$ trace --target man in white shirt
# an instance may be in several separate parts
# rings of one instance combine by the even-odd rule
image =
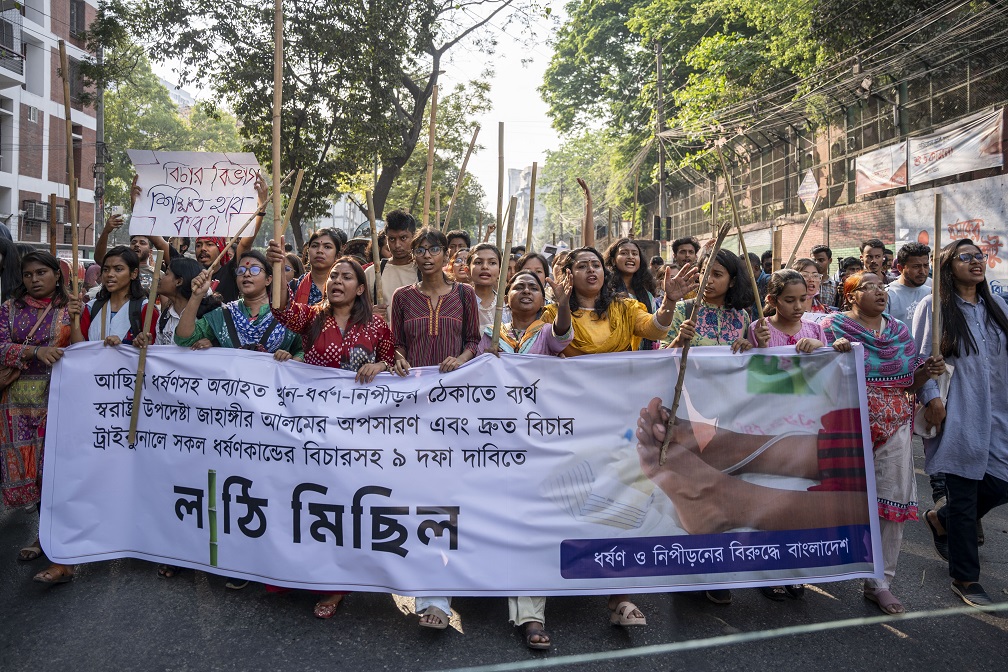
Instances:
[[[931,294],[931,282],[929,276],[931,250],[928,246],[914,242],[905,245],[899,249],[896,261],[897,268],[900,272],[899,278],[887,286],[888,300],[887,313],[907,325],[911,325],[915,309],[920,301],[929,299]]]
[[[412,256],[411,244],[417,228],[417,220],[410,214],[401,210],[396,210],[387,214],[385,218],[386,224],[385,235],[392,258],[381,262],[382,296],[375,301],[375,308],[387,321],[394,291],[400,287],[414,284],[418,281],[417,268]],[[366,274],[373,296],[373,272]]]

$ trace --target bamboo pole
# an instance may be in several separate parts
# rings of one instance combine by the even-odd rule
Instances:
[[[634,232],[636,228],[636,217],[638,212],[639,204],[638,198],[639,196],[639,176],[640,172],[639,169],[635,174],[634,199],[634,206],[632,214],[630,228],[631,232]],[[641,236],[643,237],[643,228],[642,226]]]
[[[422,221],[422,226],[427,227],[429,223],[431,189],[432,185],[434,161],[434,152],[436,133],[436,113],[438,93],[438,87],[435,83],[433,90],[431,101],[427,158]]]
[[[384,303],[384,298],[382,287],[380,248],[373,202],[373,193],[369,189],[366,193],[366,199],[371,233],[372,249],[372,258],[374,273],[374,281],[375,295],[377,298],[377,303]]]
[[[71,279],[73,296],[79,296],[79,280],[77,270],[79,262],[79,243],[77,201],[77,181],[73,156],[72,120],[70,96],[69,68],[65,42],[62,38],[58,43],[60,56],[61,74],[63,81],[67,161],[68,183],[70,197],[69,210],[68,214],[71,226],[72,264],[71,271]],[[73,322],[75,328],[79,326],[80,315],[74,315]]]
[[[502,239],[504,216],[503,212],[504,206],[503,202],[504,196],[504,123],[499,121],[498,136],[499,153],[498,170],[498,185],[496,231],[496,244],[499,250],[502,246]]]
[[[491,349],[494,353],[498,352],[503,313],[503,305],[506,298],[505,291],[507,280],[507,264],[501,263],[497,292],[494,324]],[[509,251],[513,241],[514,224],[517,204],[517,198],[512,195],[508,208],[506,246]],[[502,260],[509,258],[507,254],[502,256]]]
[[[940,297],[940,268],[938,263],[941,246],[942,208],[942,198],[940,193],[935,193],[934,198],[935,213],[934,218],[934,271],[932,275],[932,356],[937,356],[941,351],[941,341],[942,331]]]
[[[128,438],[128,445],[132,448],[136,443],[136,436],[139,413],[142,397],[145,368],[148,348],[144,347],[140,350],[139,359],[134,386]],[[155,261],[150,289],[143,322],[143,333],[149,333],[153,316],[155,302],[157,298],[158,281],[160,276],[163,251],[159,248],[155,254]],[[139,334],[134,334],[135,339]],[[103,315],[103,326],[105,324]]]
[[[272,130],[272,182],[275,186],[279,182],[281,173],[281,126],[283,59],[283,17],[282,0],[274,0],[274,64]],[[279,242],[286,228],[282,226],[282,196],[280,188],[275,188],[272,195],[273,213],[273,239]],[[285,289],[282,282],[272,282],[272,308],[279,308],[283,302]],[[276,262],[273,267],[273,278],[283,277],[284,262]]]
[[[461,167],[448,208],[445,220],[442,228],[442,232],[449,230],[449,226],[453,212],[454,207],[466,173],[467,165],[474,148],[480,128],[477,124],[463,161]],[[480,227],[482,228],[482,214]]]
[[[235,243],[242,235],[248,226],[259,214],[253,213],[239,229],[237,233],[228,240],[224,250],[220,252],[208,268],[211,275],[215,272],[231,245]],[[304,171],[303,169],[299,171],[294,191],[285,217],[283,222],[288,222],[292,211],[293,202],[296,197],[300,185],[300,181]],[[277,192],[287,182],[294,173],[294,171],[290,171],[281,182]],[[273,187],[269,189],[268,196],[272,197],[273,191]],[[286,229],[286,223],[282,228]]]
[[[678,376],[669,418],[666,424],[666,434],[661,449],[659,460],[659,465],[664,465],[666,458],[666,453],[673,434],[673,428],[677,423],[677,412],[681,399],[685,377],[687,360],[690,347],[690,343],[686,343],[682,348],[679,364]],[[707,262],[698,290],[697,297],[693,302],[692,308],[689,319],[696,321],[699,309],[709,278],[713,263]],[[730,221],[722,225],[715,240],[715,244],[712,250],[710,259],[714,259],[720,250],[726,236],[731,227]],[[670,273],[670,269],[666,269],[666,274]]]
[[[790,267],[796,258],[802,242],[810,226],[821,201],[820,197],[817,196],[813,205],[809,213],[795,245],[787,261],[786,267]]]
[[[743,265],[748,271],[748,275],[750,279],[754,296],[754,301],[757,308],[759,321],[764,319],[764,315],[762,303],[759,299],[759,291],[754,270],[749,262],[747,250],[735,199],[731,186],[730,177],[724,157],[719,146],[714,146],[726,181],[727,198],[730,204],[734,222],[739,239],[741,251],[745,262]]]
[[[56,232],[57,228],[56,207],[56,197],[55,193],[51,193],[49,197],[50,218],[49,219],[49,239],[50,253],[55,257],[57,253],[57,249]]]
[[[435,227],[443,231],[441,216],[441,209],[440,188],[435,191]]]
[[[208,487],[207,491],[208,497],[209,539],[210,566],[216,567],[218,563],[217,511],[216,504],[216,470],[212,469],[208,471]]]
[[[534,213],[535,209],[535,202],[537,175],[537,162],[533,162],[532,167],[530,187],[529,208],[526,241],[526,253],[532,253]]]

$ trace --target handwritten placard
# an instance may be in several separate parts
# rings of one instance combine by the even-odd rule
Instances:
[[[257,209],[257,196],[254,184],[261,167],[252,153],[177,152],[158,152],[147,150],[126,150],[135,169],[142,192],[135,205],[129,227],[130,234],[148,234],[170,237],[233,236]]]

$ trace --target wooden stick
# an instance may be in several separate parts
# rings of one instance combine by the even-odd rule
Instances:
[[[677,423],[677,412],[683,391],[687,360],[690,347],[689,341],[683,346],[680,358],[678,376],[669,418],[666,424],[666,434],[660,452],[659,465],[665,465],[667,450],[673,435],[673,428]],[[707,285],[713,264],[708,262],[705,267],[697,293],[697,296],[693,303],[689,319],[695,321],[697,317],[701,301]],[[714,259],[720,250],[726,236],[731,227],[731,222],[726,222],[719,230],[711,255],[710,259]],[[666,268],[666,273],[671,272]]]
[[[932,282],[932,356],[940,355],[941,347],[942,326],[941,319],[940,276],[940,268],[938,262],[941,245],[942,205],[942,198],[940,193],[935,193],[934,198],[935,213],[934,218],[934,245],[933,249],[934,267]]]
[[[806,221],[787,262],[786,267],[790,267],[796,258],[802,242],[812,222],[813,217],[818,209],[821,199],[817,196],[813,205],[807,217]]]
[[[422,226],[427,227],[429,223],[430,205],[430,200],[433,174],[434,160],[434,149],[436,133],[436,114],[438,91],[438,86],[434,84],[431,102],[427,159],[422,220]]]
[[[57,227],[56,210],[56,197],[55,193],[51,193],[49,199],[50,215],[49,232],[50,253],[55,257],[57,253],[56,231]]]
[[[281,124],[283,65],[283,17],[282,0],[274,0],[274,64],[272,134],[272,184],[278,184],[281,173]],[[282,226],[282,196],[280,188],[272,192],[273,216],[273,239],[279,242],[286,228]],[[283,302],[285,288],[281,282],[272,282],[272,308],[280,308]],[[276,262],[273,267],[273,278],[284,278],[284,262]]]
[[[61,39],[58,43],[60,55],[61,73],[63,81],[67,163],[69,195],[70,193],[69,214],[71,229],[72,261],[71,278],[73,296],[79,296],[79,281],[77,270],[79,259],[79,251],[77,207],[77,181],[73,156],[72,120],[70,97],[69,69],[66,51],[65,41]],[[75,328],[79,326],[80,315],[74,315],[73,322]]]
[[[727,197],[730,204],[734,222],[739,238],[740,245],[744,262],[743,266],[748,270],[748,275],[750,279],[754,296],[754,301],[757,308],[758,317],[759,321],[764,319],[763,307],[759,297],[759,292],[754,270],[749,262],[747,250],[735,199],[731,186],[729,173],[723,155],[719,146],[714,146],[719,159],[726,182]]]
[[[216,491],[216,470],[208,470],[208,505],[210,566],[216,567],[218,563],[218,549]]]
[[[237,233],[228,240],[224,250],[221,251],[208,268],[211,275],[217,270],[223,257],[232,244],[240,238],[247,227],[259,214],[253,213],[239,229]],[[280,183],[280,188],[287,182],[294,173],[294,171],[290,171]],[[289,221],[289,215],[292,209],[289,207],[287,216],[285,216],[285,221]],[[299,179],[297,188],[299,188],[301,175],[303,175],[303,169],[299,173]],[[272,197],[273,189],[271,186],[267,196]],[[296,192],[291,195],[296,196]]]
[[[128,435],[128,445],[131,447],[135,446],[139,413],[142,397],[145,367],[148,347],[140,349],[139,361],[136,374]],[[150,289],[143,322],[143,333],[149,333],[153,315],[155,302],[157,298],[158,281],[160,276],[163,250],[157,249],[155,256],[155,261]],[[139,334],[134,334],[135,339]]]
[[[448,231],[454,207],[466,173],[467,165],[474,148],[480,128],[480,126],[476,125],[472,138],[464,158],[453,192],[448,208],[447,214],[442,228],[442,232]],[[481,220],[481,229],[482,227],[482,218]]]
[[[639,169],[635,174],[634,199],[634,207],[631,219],[630,231],[634,233],[636,226],[636,217],[638,212],[639,204],[638,198],[639,194],[639,176],[640,172]],[[641,234],[643,238],[643,226],[642,228]]]
[[[372,247],[372,257],[374,272],[374,281],[375,295],[380,303],[384,302],[384,297],[382,289],[381,264],[380,249],[373,202],[373,194],[369,189],[366,193],[366,199],[371,233]]]
[[[494,324],[491,351],[498,352],[503,312],[503,305],[506,298],[505,289],[507,282],[507,264],[502,262],[509,257],[509,253],[502,256],[497,292]],[[517,205],[517,197],[512,196],[508,208],[508,219],[506,239],[506,246],[509,252],[513,241],[514,224]]]
[[[585,247],[594,247],[595,243],[595,233],[594,220],[593,199],[589,188],[586,181],[582,178],[578,178],[577,181],[584,193],[585,201],[582,232],[582,245]]]
[[[537,176],[537,162],[533,162],[532,166],[529,201],[529,209],[526,242],[526,253],[532,252],[534,216],[535,206],[535,200]]]
[[[443,230],[441,216],[440,189],[436,189],[434,194],[435,198],[435,228],[438,228],[439,230]]]
[[[496,244],[499,250],[502,246],[502,237],[504,221],[503,207],[504,189],[504,122],[499,122],[499,134],[498,142],[499,146],[498,177],[497,211],[496,230]]]

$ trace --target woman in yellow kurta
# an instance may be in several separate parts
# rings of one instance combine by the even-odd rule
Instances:
[[[659,341],[670,328],[676,303],[689,292],[698,289],[698,271],[691,265],[684,266],[674,277],[668,269],[664,278],[664,299],[655,314],[649,313],[641,302],[614,293],[608,282],[602,255],[592,247],[582,247],[572,251],[563,266],[564,273],[570,273],[574,289],[569,300],[574,334],[573,340],[563,351],[562,355],[571,356],[634,350],[634,345],[642,338]],[[625,626],[646,626],[646,616],[624,595],[610,595],[608,603],[611,624]],[[557,316],[557,305],[552,303],[544,309],[541,319],[547,323],[553,323]]]

